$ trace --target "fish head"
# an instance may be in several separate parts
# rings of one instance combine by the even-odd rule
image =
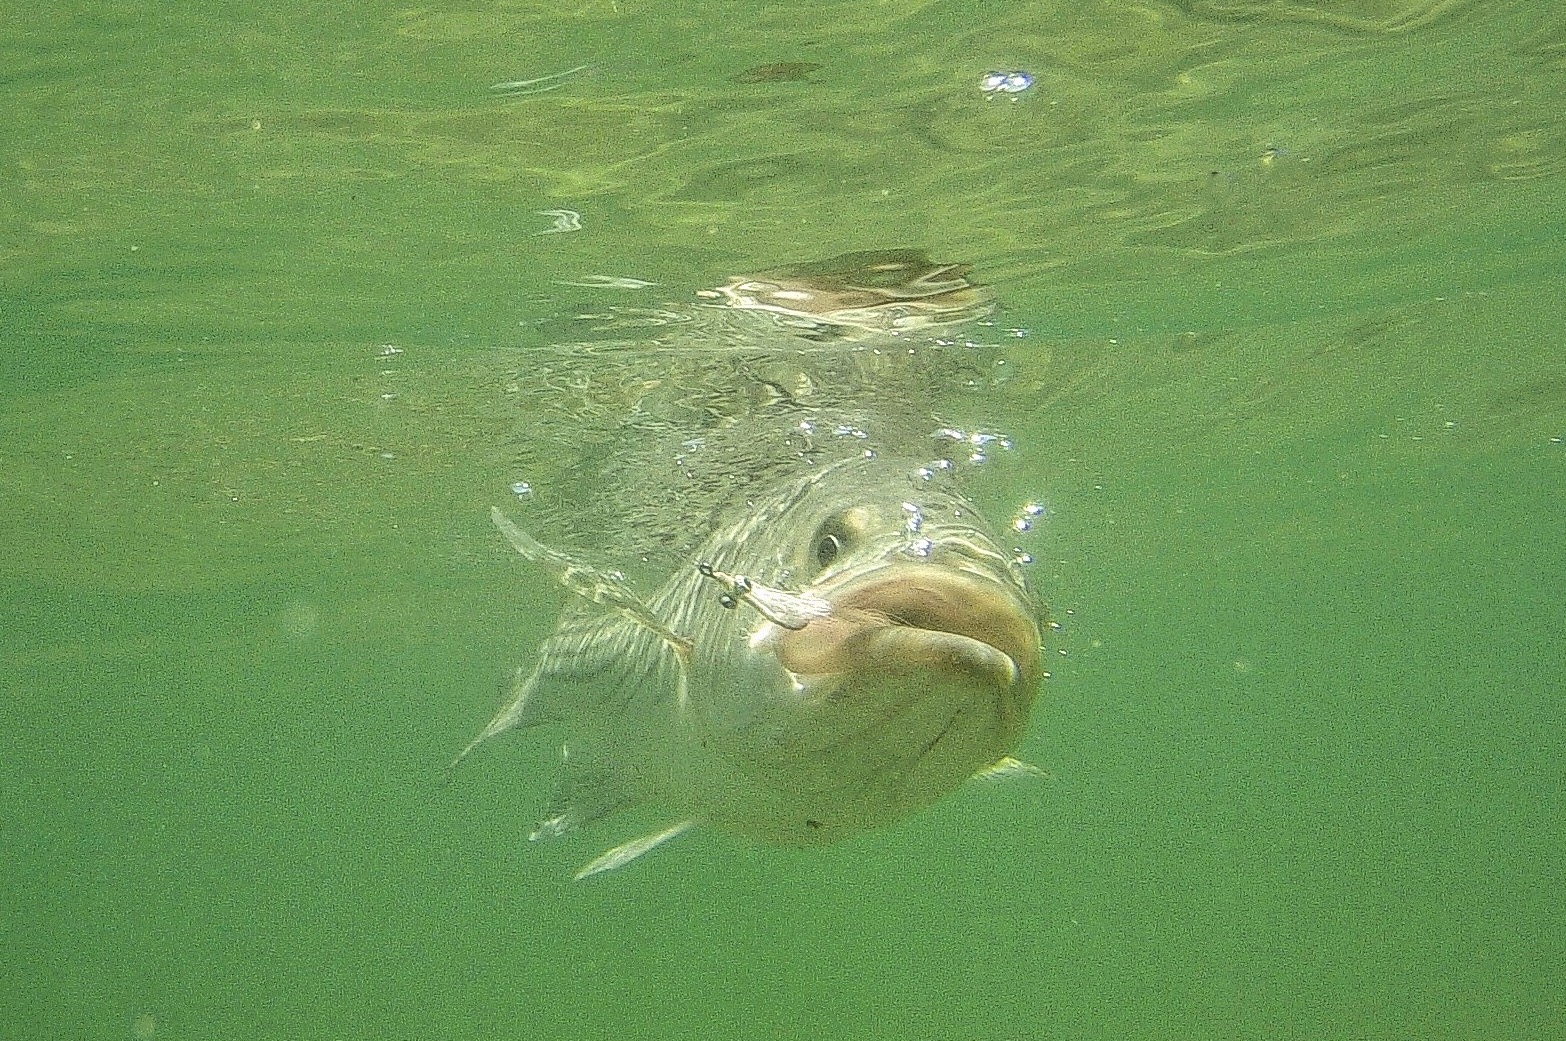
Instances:
[[[717,288],[699,291],[698,295],[734,310],[764,312],[791,326],[851,339],[870,334],[898,334],[917,330],[935,332],[988,315],[994,302],[987,288],[968,280],[968,265],[933,262],[921,251],[904,249],[852,253],[817,262],[733,277]]]
[[[971,775],[1014,751],[1020,741],[1041,680],[1040,608],[1021,569],[996,541],[973,506],[956,491],[865,462],[831,467],[765,523],[759,523],[720,564],[747,572],[740,594],[727,593],[727,635],[705,643],[707,653],[726,659],[701,687],[717,745],[752,771],[760,796],[731,806],[729,823],[773,841],[820,843],[895,820],[947,794]]]

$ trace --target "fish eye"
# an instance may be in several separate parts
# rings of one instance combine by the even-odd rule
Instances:
[[[853,550],[873,527],[875,518],[873,512],[861,506],[854,506],[842,510],[825,519],[817,530],[811,543],[814,560],[818,568],[824,569],[835,563],[845,552]]]
[[[823,569],[832,565],[853,542],[854,520],[851,510],[832,515],[818,528],[813,543],[813,554],[816,565]]]

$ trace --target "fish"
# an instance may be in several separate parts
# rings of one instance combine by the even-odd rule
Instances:
[[[490,515],[497,532],[518,556],[568,590],[568,605],[529,665],[517,669],[502,706],[454,762],[509,731],[551,729],[564,735],[559,779],[530,838],[550,840],[619,816],[637,816],[653,826],[583,865],[578,880],[619,868],[696,827],[781,846],[820,846],[893,824],[945,797],[972,777],[1029,772],[1015,757],[1040,689],[1045,611],[1017,554],[1008,550],[960,485],[954,464],[930,459],[932,439],[957,437],[929,408],[941,391],[933,371],[962,372],[966,354],[943,337],[990,309],[990,296],[958,265],[933,263],[914,250],[854,254],[735,278],[697,298],[746,324],[674,333],[669,378],[648,378],[625,423],[628,446],[590,487],[604,499],[567,512],[582,521],[619,510],[623,534],[598,545],[619,547],[626,557],[607,561],[539,540],[498,507]],[[656,393],[672,382],[674,409]],[[696,375],[715,363],[722,375]]]

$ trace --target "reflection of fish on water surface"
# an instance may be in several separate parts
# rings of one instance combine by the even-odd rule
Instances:
[[[579,510],[584,518],[616,508],[624,526],[613,547],[626,558],[595,563],[544,545],[495,510],[494,523],[520,554],[578,594],[529,670],[520,670],[508,702],[462,755],[503,731],[557,723],[565,733],[562,776],[533,838],[555,836],[635,806],[662,815],[654,832],[612,849],[583,868],[578,878],[616,867],[698,824],[788,845],[824,843],[895,821],[945,795],[974,774],[1011,764],[1040,681],[1040,613],[1021,569],[955,485],[950,466],[929,465],[934,403],[951,375],[973,365],[973,349],[934,338],[989,310],[989,297],[959,266],[930,264],[920,253],[899,251],[845,256],[822,264],[738,279],[702,295],[726,308],[724,329],[681,332],[667,358],[682,380],[652,371],[624,424],[628,441],[593,484],[604,502]],[[669,574],[661,589],[643,597],[613,564],[643,561]]]

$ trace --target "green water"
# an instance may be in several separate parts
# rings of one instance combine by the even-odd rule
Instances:
[[[56,4],[7,15],[0,38],[0,866],[0,1036],[7,1038],[1546,1038],[1566,1030],[1566,719],[1566,493],[1566,33],[1554,4],[1373,0],[715,4],[573,0],[412,9],[383,4]],[[903,244],[969,262],[1005,303],[1016,375],[981,410],[1019,443],[983,493],[997,508],[1039,496],[1052,512],[1029,546],[1062,630],[1025,753],[1054,779],[966,790],[907,824],[821,852],[776,851],[696,834],[621,873],[573,886],[569,871],[623,834],[527,845],[551,763],[519,743],[446,777],[444,765],[490,714],[501,678],[548,630],[556,594],[508,560],[486,517],[514,480],[560,481],[548,447],[580,435],[536,394],[520,413],[505,392],[577,314],[627,302],[625,292],[561,287],[592,273],[659,282],[635,303],[675,301],[733,271]],[[1038,85],[1021,101],[984,101],[975,84],[989,68],[1033,70]],[[584,66],[547,93],[497,100],[487,87]],[[742,75],[779,61],[819,64],[803,81]],[[582,231],[544,235],[553,208],[580,212]]]

